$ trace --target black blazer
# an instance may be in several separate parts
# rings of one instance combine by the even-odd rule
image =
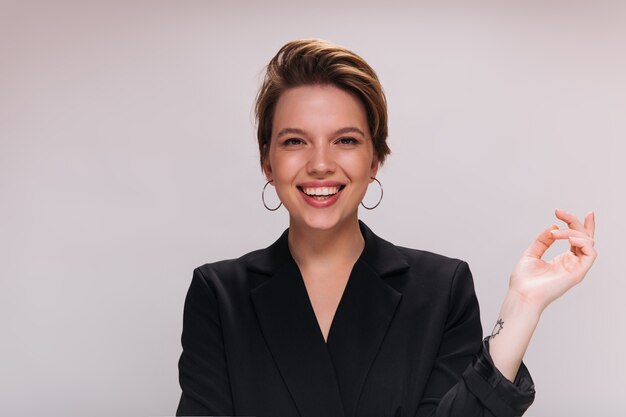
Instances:
[[[182,394],[176,415],[213,415],[275,417],[509,416],[521,416],[534,399],[533,381],[523,363],[514,384],[505,379],[491,363],[486,342],[481,342],[482,334],[478,305],[469,268],[465,262],[424,251],[398,247],[380,238],[360,221],[365,246],[352,271],[332,323],[326,344],[318,325],[299,270],[288,249],[287,229],[277,241],[267,248],[249,253],[239,258],[207,264],[196,269],[185,302],[179,376]]]

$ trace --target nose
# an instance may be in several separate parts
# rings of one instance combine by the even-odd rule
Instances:
[[[334,172],[336,168],[336,163],[331,151],[328,146],[316,146],[311,152],[309,160],[307,164],[307,172],[313,176],[325,176]]]

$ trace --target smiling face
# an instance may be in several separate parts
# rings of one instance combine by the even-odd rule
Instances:
[[[273,121],[270,148],[263,163],[263,168],[267,178],[275,186],[277,194],[290,214],[290,226],[327,230],[340,227],[348,222],[357,222],[358,206],[364,196],[368,185],[376,175],[379,165],[375,156],[364,107],[356,96],[332,85],[308,85],[288,89],[280,97],[276,105]]]

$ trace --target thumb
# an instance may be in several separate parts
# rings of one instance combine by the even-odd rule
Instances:
[[[555,242],[555,238],[550,232],[553,230],[557,230],[560,228],[554,224],[548,228],[542,231],[529,246],[524,253],[527,256],[535,258],[540,259],[551,245]]]

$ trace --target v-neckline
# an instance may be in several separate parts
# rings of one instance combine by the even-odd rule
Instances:
[[[304,283],[301,272],[290,254],[286,243],[286,234],[268,251],[259,252],[262,256],[251,259],[250,267],[262,274],[251,276],[251,298],[262,334],[290,393],[303,417],[315,417],[322,415],[329,417],[354,415],[363,388],[372,364],[391,324],[402,295],[385,281],[387,276],[400,273],[409,268],[403,257],[394,246],[376,236],[361,223],[363,235],[366,241],[363,253],[354,264],[330,326],[327,341],[323,336]]]
[[[305,281],[304,276],[289,247],[288,240],[288,228],[285,238],[286,247],[289,259],[289,260],[295,267],[298,272],[298,277],[304,290],[306,297],[308,309],[311,313],[324,346],[328,349],[329,345],[329,341],[332,335],[333,325],[336,321],[337,316],[340,312],[342,304],[354,275],[355,266],[361,261],[366,251],[368,242],[365,232],[361,226],[361,222],[359,220],[359,230],[363,239],[363,247],[353,265],[351,266],[349,274],[340,296],[329,326],[326,340],[324,337],[323,331],[313,305],[313,303]]]
[[[298,267],[299,274],[299,278],[302,282],[302,285],[306,294],[306,298],[309,308],[312,313],[323,341],[327,347],[331,336],[333,327],[333,323],[335,323],[337,315],[341,313],[341,309],[342,303],[346,296],[346,294],[349,290],[350,282],[354,279],[353,274],[354,268],[359,259],[355,263],[351,268],[340,295],[331,317],[326,338],[324,338],[324,332],[321,324],[314,307],[314,303],[301,270]]]

